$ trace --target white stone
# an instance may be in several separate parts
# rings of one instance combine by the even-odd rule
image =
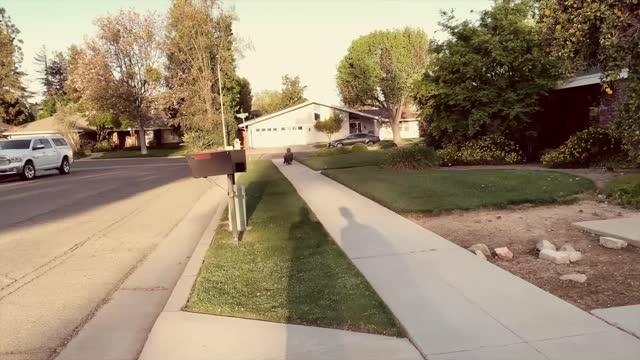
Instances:
[[[556,250],[556,246],[554,244],[547,240],[539,240],[536,245],[536,249],[539,251],[541,251],[545,249]]]
[[[567,252],[576,252],[576,251],[572,244],[563,244],[558,251]]]
[[[513,253],[506,247],[503,247],[499,248],[495,248],[494,250],[498,258],[502,259],[503,260],[511,260],[513,257]]]
[[[583,254],[582,256],[581,252],[575,251],[571,252],[564,252],[567,253],[569,256],[571,264],[572,263],[579,261],[583,259]]]
[[[480,243],[479,244],[475,244],[468,248],[471,252],[474,252],[478,250],[482,252],[485,256],[486,257],[491,256],[491,252],[487,245]]]
[[[587,276],[583,274],[575,273],[571,273],[573,274],[568,274],[560,276],[560,279],[563,280],[569,280],[574,281],[579,283],[583,283],[587,280]]]
[[[610,237],[600,237],[600,245],[607,248],[614,249],[621,249],[626,247],[627,246],[627,242],[626,241]]]
[[[474,250],[475,255],[484,260],[488,260],[487,259],[485,255],[482,251],[478,250]]]
[[[541,259],[550,261],[556,264],[569,264],[570,262],[570,255],[564,252],[560,252],[553,250],[549,249],[545,249],[540,252],[539,257]]]

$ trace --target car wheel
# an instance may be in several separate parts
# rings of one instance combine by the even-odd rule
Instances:
[[[21,175],[22,180],[31,180],[35,178],[36,174],[36,170],[34,165],[32,161],[27,161],[23,167]]]
[[[336,147],[341,147],[344,145],[342,143],[338,143],[337,142]]]
[[[58,169],[58,170],[61,175],[65,175],[70,173],[70,165],[69,161],[67,157],[64,157],[60,166]]]
[[[365,143],[367,144],[366,145],[370,146],[374,144],[374,142],[373,141],[369,141]]]

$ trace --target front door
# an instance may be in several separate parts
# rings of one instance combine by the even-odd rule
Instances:
[[[350,129],[350,134],[357,133],[361,133],[362,131],[362,126],[361,122],[357,121],[353,121],[349,123]]]

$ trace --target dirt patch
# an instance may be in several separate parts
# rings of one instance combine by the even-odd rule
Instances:
[[[639,212],[590,200],[583,200],[571,205],[556,205],[537,207],[522,207],[499,210],[486,210],[455,212],[437,216],[414,214],[407,215],[411,220],[432,231],[465,248],[477,243],[484,243],[492,249],[506,245],[515,255],[512,261],[504,261],[493,258],[491,262],[543,289],[585,310],[635,304],[640,304],[640,249],[632,246],[622,250],[612,250],[601,247],[598,243],[598,237],[581,231],[571,225],[573,222],[606,219],[635,215]],[[558,247],[568,242],[585,255],[582,261],[568,265],[556,265],[550,262],[538,259],[534,251],[536,242],[543,239],[551,241]],[[560,280],[559,276],[575,272],[585,274],[588,278],[584,284]]]

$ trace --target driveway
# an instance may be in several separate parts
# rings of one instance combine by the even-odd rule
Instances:
[[[190,171],[184,159],[136,159],[132,160],[105,160],[76,162],[69,176],[45,175],[27,183],[10,178],[0,178],[0,359],[47,359],[54,355],[92,315],[117,287],[181,220],[198,200],[212,185],[208,180],[190,178]]]

